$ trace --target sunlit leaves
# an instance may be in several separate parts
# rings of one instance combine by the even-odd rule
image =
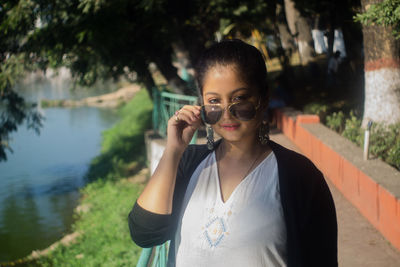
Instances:
[[[5,3],[2,7],[2,12],[6,12],[5,20],[1,21],[0,28],[0,32],[7,34],[11,31],[25,31],[32,26],[34,20],[35,14],[35,10],[37,9],[37,5],[34,1],[30,0],[19,0],[14,6],[9,2]]]
[[[383,26],[393,26],[393,34],[395,35],[396,39],[400,39],[400,0],[385,0],[380,3],[374,4],[367,6],[367,10],[363,13],[355,15],[355,20],[360,22],[366,25],[370,25],[375,24]]]
[[[104,0],[80,0],[80,2],[78,6],[82,11],[83,13],[87,13],[91,12],[96,13],[103,5],[106,1]]]

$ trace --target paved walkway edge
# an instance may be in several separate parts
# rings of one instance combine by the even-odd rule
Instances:
[[[312,160],[317,167],[329,178],[335,186],[360,212],[396,249],[400,251],[400,172],[383,162],[377,159],[365,161],[362,158],[362,150],[348,140],[319,123],[320,121],[318,115],[306,115],[289,108],[284,108],[275,112],[275,118],[277,123],[277,127],[295,144],[302,150],[302,153]]]

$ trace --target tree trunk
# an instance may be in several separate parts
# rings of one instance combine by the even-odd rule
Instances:
[[[292,55],[296,48],[294,44],[294,40],[289,30],[286,18],[284,6],[282,5],[281,1],[277,1],[275,11],[275,30],[278,42],[277,41],[279,60],[281,65],[283,69],[282,76],[283,78],[281,82],[283,87],[287,90],[290,95],[292,95],[292,89],[294,86],[293,82],[294,80],[295,74],[290,64],[290,60]],[[286,104],[291,104],[290,102]]]
[[[307,20],[303,17],[299,17],[296,26],[298,30],[298,47],[300,55],[302,65],[307,65],[311,62],[313,61],[315,52],[314,51],[313,41],[311,33],[311,29],[310,25]]]
[[[298,48],[302,65],[306,65],[313,61],[315,52],[314,51],[313,41],[311,33],[311,28],[309,23],[306,18],[301,15],[301,14],[296,8],[293,0],[284,0],[285,5],[286,19],[287,19],[289,28],[293,36],[296,36]]]
[[[295,50],[294,41],[292,36],[290,33],[287,22],[283,6],[279,3],[277,3],[276,6],[276,25],[281,43],[282,48],[284,49],[285,53],[286,56],[290,56],[293,52]]]
[[[400,122],[400,41],[394,38],[391,27],[375,26],[367,26],[363,25],[364,47],[365,95],[364,105],[363,126],[365,126],[369,120],[389,124]],[[363,10],[371,4],[384,1],[361,0]]]

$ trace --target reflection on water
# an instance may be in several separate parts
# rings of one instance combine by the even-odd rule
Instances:
[[[30,196],[29,193],[22,196],[14,195],[10,194],[7,198],[3,199],[2,209],[0,215],[1,219],[0,238],[2,241],[0,247],[0,256],[2,261],[15,259],[27,255],[34,249],[41,249],[47,247],[53,242],[59,239],[62,235],[68,231],[72,222],[72,212],[77,203],[79,194],[76,190],[60,195],[53,196],[49,195],[39,196],[41,195]]]
[[[70,109],[58,108],[51,108],[43,110],[45,118],[44,125],[39,136],[22,125],[12,136],[11,147],[15,150],[13,154],[8,153],[8,160],[0,163],[0,262],[11,260],[30,254],[32,250],[45,248],[69,231],[72,220],[73,209],[77,206],[79,198],[78,189],[84,185],[84,175],[92,158],[100,153],[101,132],[105,129],[111,127],[118,117],[113,111],[86,107]]]
[[[19,94],[23,95],[26,100],[30,102],[35,102],[41,99],[79,99],[95,95],[98,95],[108,93],[114,89],[116,89],[116,86],[110,82],[101,82],[97,83],[94,87],[89,88],[85,87],[74,86],[72,81],[70,79],[66,79],[62,77],[55,77],[51,79],[47,79],[45,76],[38,74],[33,74],[23,81],[16,85],[15,89]]]

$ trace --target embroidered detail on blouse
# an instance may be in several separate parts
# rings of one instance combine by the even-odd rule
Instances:
[[[216,248],[224,238],[229,234],[228,230],[229,226],[229,220],[233,213],[232,211],[233,203],[229,206],[225,207],[220,207],[216,209],[214,208],[216,207],[206,208],[208,214],[207,219],[203,222],[203,226],[201,227],[202,231],[202,235],[201,236],[205,239],[208,244],[210,248]]]
[[[214,217],[213,219],[206,224],[206,227],[203,233],[204,236],[211,248],[213,247],[217,247],[226,234],[227,234],[226,229],[226,224],[224,219],[220,217]]]

